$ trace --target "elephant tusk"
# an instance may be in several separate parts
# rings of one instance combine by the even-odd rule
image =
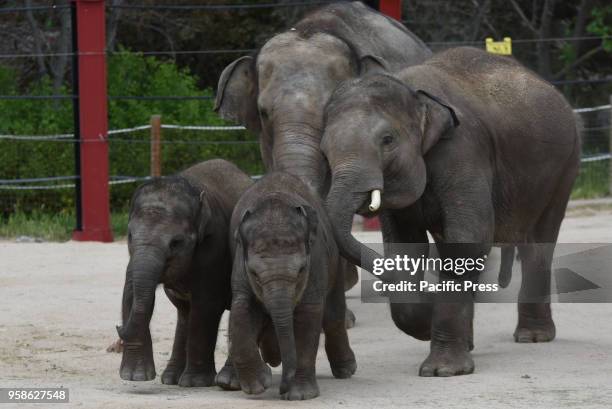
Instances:
[[[380,208],[381,202],[381,194],[380,190],[376,189],[371,192],[371,201],[369,206],[369,210],[373,212],[378,210]]]

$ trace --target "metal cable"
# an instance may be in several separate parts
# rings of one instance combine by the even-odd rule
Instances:
[[[121,9],[144,10],[152,10],[185,11],[198,11],[202,10],[209,11],[222,11],[248,9],[280,8],[304,6],[324,5],[338,2],[338,0],[334,0],[332,1],[310,1],[302,2],[280,3],[243,4],[202,5],[131,5],[127,4],[115,5],[107,5],[107,9]]]
[[[0,54],[0,59],[26,58],[47,57],[76,56],[103,55],[111,56],[132,55],[154,56],[159,55],[177,55],[220,54],[230,54],[235,53],[248,54],[256,51],[258,49],[217,49],[215,50],[188,50],[135,51],[117,51],[66,53],[22,53]],[[542,42],[569,41],[598,40],[612,39],[612,35],[606,35],[604,36],[563,37],[535,39],[512,39],[513,44],[533,43]],[[425,43],[428,45],[452,45],[456,46],[463,45],[483,45],[485,40],[477,41],[437,41]]]
[[[70,4],[57,5],[53,4],[51,5],[41,6],[19,7],[10,7],[0,8],[0,13],[14,13],[26,11],[32,11],[53,10],[70,8]]]
[[[245,126],[200,126],[184,125],[162,124],[161,127],[163,129],[172,129],[187,130],[210,131],[224,131],[222,130],[231,131],[246,130]]]

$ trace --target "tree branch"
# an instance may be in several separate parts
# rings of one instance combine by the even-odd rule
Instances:
[[[114,51],[115,49],[116,36],[117,30],[121,15],[121,8],[117,8],[113,7],[109,13],[107,29],[107,49],[110,51]],[[110,6],[117,6],[123,4],[123,0],[113,0]]]
[[[558,79],[564,76],[565,74],[581,64],[595,55],[599,52],[603,50],[603,44],[602,44],[594,48],[583,54],[578,58],[571,63],[572,64],[567,65],[553,76],[554,79]]]
[[[510,0],[510,2],[521,18],[525,26],[529,29],[535,34],[538,35],[538,31],[530,21],[524,13],[522,9],[518,3],[514,0]]]
[[[60,54],[52,59],[52,62],[50,66],[53,77],[53,88],[55,93],[58,93],[60,88],[63,83],[68,63],[68,53],[70,52],[71,34],[71,18],[69,9],[66,8],[59,11],[60,25],[60,33],[56,52]],[[67,4],[66,0],[61,3]]]
[[[34,42],[34,51],[36,55],[36,60],[38,67],[39,76],[42,77],[47,73],[47,69],[45,63],[44,57],[42,56],[44,39],[36,21],[33,14],[31,8],[26,11],[26,17],[31,28],[33,34]],[[26,0],[25,4],[27,8],[32,7],[32,0]]]
[[[472,0],[472,2],[477,10],[478,10],[478,14],[474,20],[474,22],[471,34],[469,38],[470,41],[475,41],[477,38],[482,23],[487,10],[488,10],[490,4],[490,0],[485,0],[483,5],[479,4],[478,0]]]

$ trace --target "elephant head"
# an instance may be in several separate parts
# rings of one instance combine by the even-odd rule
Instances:
[[[347,43],[332,35],[323,33],[305,34],[298,29],[292,29],[269,40],[255,57],[247,56],[238,59],[225,68],[219,80],[215,109],[223,118],[243,124],[251,131],[259,135],[262,158],[267,170],[285,171],[299,177],[320,193],[325,193],[329,170],[320,149],[320,141],[322,136],[324,107],[337,85],[343,80],[359,75],[362,68],[373,57],[367,56],[359,58]]]
[[[309,206],[296,206],[282,198],[267,195],[266,199],[243,213],[242,220],[237,229],[237,242],[236,255],[243,258],[242,267],[252,290],[258,300],[264,305],[272,320],[279,344],[283,369],[283,380],[288,380],[292,378],[296,368],[296,351],[293,322],[293,310],[301,299],[308,282],[311,262],[311,247],[317,231],[318,219],[314,210]]]
[[[182,177],[164,177],[146,183],[137,189],[133,197],[129,216],[128,231],[128,246],[130,259],[127,267],[122,306],[123,325],[117,328],[119,336],[124,341],[124,347],[120,373],[122,379],[140,381],[155,379],[155,373],[149,325],[152,316],[157,285],[164,282],[174,282],[189,274],[195,248],[203,236],[207,220],[210,218],[210,209],[205,198]]]
[[[326,206],[334,228],[334,233],[342,254],[350,261],[367,269],[371,268],[374,259],[380,256],[356,240],[350,233],[353,213],[372,214],[383,208],[395,209],[407,207],[419,199],[425,188],[427,177],[424,155],[441,139],[451,137],[453,128],[459,124],[454,109],[425,91],[415,91],[394,77],[383,73],[375,73],[359,79],[347,81],[335,91],[326,109],[326,123],[321,147],[328,160],[332,175],[331,188],[327,197]]]

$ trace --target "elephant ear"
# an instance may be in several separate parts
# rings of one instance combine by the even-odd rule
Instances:
[[[371,55],[365,55],[360,58],[360,76],[371,74],[375,74],[388,73],[389,71],[388,66],[386,62],[383,58],[377,56]]]
[[[206,190],[203,189],[200,193],[199,198],[200,211],[199,211],[198,234],[198,241],[201,241],[205,236],[209,225],[212,218],[212,210],[208,199]]]
[[[260,129],[259,115],[257,108],[257,89],[256,76],[253,57],[248,56],[244,56],[233,62],[224,69],[219,80],[214,109],[222,118],[242,124],[252,131],[258,133]]]
[[[452,134],[451,130],[459,125],[459,121],[453,108],[436,97],[423,90],[417,90],[417,97],[421,104],[421,117],[420,126],[423,137],[422,144],[422,154],[424,154],[441,139],[449,138]]]
[[[318,225],[318,219],[316,211],[310,206],[306,205],[299,205],[296,209],[299,213],[305,217],[307,224],[308,233],[307,250],[309,251],[313,244],[316,236]]]
[[[245,238],[243,234],[243,225],[245,221],[249,218],[252,212],[248,207],[242,213],[240,217],[240,221],[237,226],[233,234],[233,238],[236,244],[236,248],[241,247],[245,250],[244,257],[246,260],[247,256],[245,242]]]
[[[246,271],[246,248],[244,244],[241,240],[237,240],[233,259],[231,280],[232,284],[232,289],[234,293],[238,292],[244,295],[250,294],[250,289],[249,282]]]

